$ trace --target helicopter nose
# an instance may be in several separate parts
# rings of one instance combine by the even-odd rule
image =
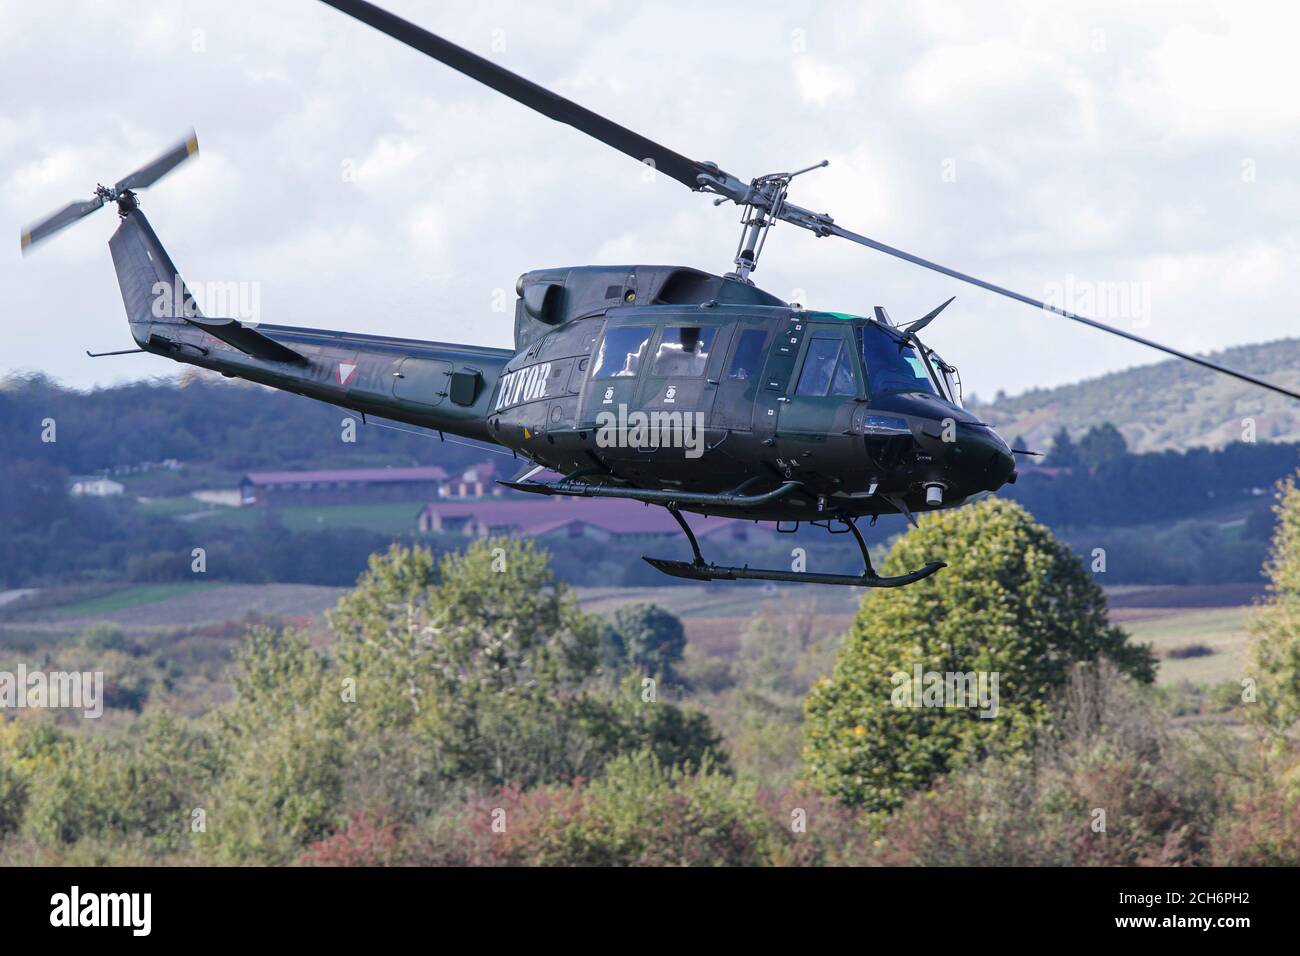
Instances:
[[[957,443],[956,463],[972,486],[973,490],[995,491],[1013,479],[1015,468],[1015,460],[1008,445],[993,429],[986,427],[969,427],[963,429]]]

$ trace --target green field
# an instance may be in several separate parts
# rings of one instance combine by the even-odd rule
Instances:
[[[153,605],[190,595],[197,591],[221,586],[215,582],[181,582],[141,585],[128,587],[81,601],[61,605],[43,612],[42,616],[59,618],[68,617],[81,617],[109,613]]]
[[[766,587],[750,585],[719,584],[645,587],[574,588],[581,603],[590,612],[606,614],[623,605],[636,602],[655,603],[683,619],[700,617],[707,618],[748,617],[765,608],[786,613],[802,607],[818,614],[852,614],[857,610],[866,589],[834,586],[791,585]]]
[[[172,518],[202,512],[214,512],[232,509],[224,509],[220,506],[199,501],[189,496],[155,498],[145,501],[138,502],[137,506],[142,513],[154,517]]]
[[[292,531],[346,528],[362,529],[386,534],[401,535],[415,532],[421,505],[417,502],[404,502],[349,505],[277,507],[273,509],[253,508],[235,508],[207,504],[189,497],[159,499],[141,504],[140,508],[151,514],[194,521],[201,526],[214,526],[248,528],[270,519],[277,520]]]
[[[1193,609],[1147,619],[1125,622],[1120,626],[1139,643],[1151,643],[1159,658],[1158,683],[1166,686],[1179,684],[1186,681],[1196,684],[1211,684],[1238,679],[1242,674],[1249,637],[1246,625],[1250,607]],[[1177,659],[1164,657],[1169,651],[1194,644],[1208,646],[1214,653],[1204,656]]]

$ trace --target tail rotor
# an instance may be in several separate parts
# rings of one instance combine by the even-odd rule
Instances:
[[[149,163],[129,174],[110,187],[97,185],[93,199],[73,202],[22,231],[21,239],[22,253],[26,254],[37,244],[110,202],[116,202],[123,215],[137,205],[135,191],[152,185],[191,156],[198,153],[197,135],[191,130],[184,139]]]

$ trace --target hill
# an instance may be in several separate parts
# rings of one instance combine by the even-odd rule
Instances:
[[[1019,435],[1032,450],[1047,451],[1054,434],[1063,426],[1076,438],[1091,426],[1108,420],[1120,428],[1132,452],[1145,452],[1202,447],[1218,448],[1246,438],[1244,420],[1253,418],[1256,441],[1300,442],[1300,403],[1182,361],[1172,360],[1130,369],[1065,386],[1035,390],[989,403],[971,401],[972,410],[1010,440]],[[1286,387],[1300,389],[1300,339],[1292,338],[1266,343],[1236,347],[1208,356],[1214,360]]]

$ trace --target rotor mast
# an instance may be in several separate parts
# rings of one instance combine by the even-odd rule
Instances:
[[[726,276],[752,285],[749,274],[756,269],[758,258],[764,246],[768,229],[780,218],[785,206],[786,197],[791,180],[797,176],[828,166],[828,159],[791,173],[772,173],[754,179],[744,200],[741,219],[742,231],[734,260],[735,270]],[[715,205],[719,205],[730,197],[724,196],[715,200]]]

